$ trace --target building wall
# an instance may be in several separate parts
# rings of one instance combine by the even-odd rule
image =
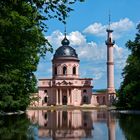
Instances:
[[[55,61],[52,66],[53,72],[52,73],[53,77],[57,79],[60,78],[78,78],[79,76],[79,62],[76,60],[58,60],[60,61]],[[67,69],[67,71],[65,75],[63,73],[63,69],[64,65]],[[73,74],[73,67],[77,68],[76,69],[76,74]],[[55,74],[56,69],[55,71],[55,69],[57,68],[57,74]]]

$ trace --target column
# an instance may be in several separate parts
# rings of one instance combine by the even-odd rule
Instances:
[[[69,93],[68,102],[70,106],[71,104],[71,89],[69,89]]]
[[[62,109],[60,112],[60,129],[62,126]]]
[[[58,111],[56,111],[56,126],[58,129]]]
[[[56,105],[58,105],[58,89],[56,89]]]
[[[60,105],[62,105],[62,89],[60,89]]]
[[[69,89],[67,89],[67,105],[69,105]]]

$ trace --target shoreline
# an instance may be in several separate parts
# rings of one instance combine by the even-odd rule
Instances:
[[[61,105],[57,106],[52,106],[38,107],[28,107],[27,110],[68,110],[70,109],[75,110],[77,109],[84,110],[82,109],[93,110],[103,109],[108,110],[109,108],[109,107],[104,105],[100,106],[96,106],[86,105],[79,106],[65,105]]]
[[[65,110],[75,110],[88,111],[88,110],[90,111],[95,110],[108,111],[116,113],[127,114],[140,114],[140,110],[118,110],[117,107],[113,106],[109,106],[103,105],[98,106],[84,105],[80,106],[64,105],[60,105],[58,106],[53,106],[37,107],[29,107],[24,111],[10,112],[6,112],[0,111],[0,116],[4,116],[8,115],[6,116],[15,115],[20,115],[26,113],[26,111],[33,110],[46,110],[50,111]]]
[[[6,112],[0,111],[0,116],[9,115],[20,115],[26,113],[27,110],[55,110],[53,111],[60,110],[91,110],[89,111],[94,110],[111,110],[112,108],[113,107],[109,107],[105,105],[97,106],[86,105],[78,106],[64,105],[61,105],[57,106],[52,106],[38,107],[29,107],[24,111],[10,112]],[[114,110],[114,107],[113,108]]]

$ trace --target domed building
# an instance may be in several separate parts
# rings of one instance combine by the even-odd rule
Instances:
[[[107,39],[106,43],[107,47],[107,90],[106,92],[98,93],[92,93],[92,78],[80,78],[79,73],[79,63],[80,61],[76,52],[75,49],[70,46],[70,41],[66,38],[66,34],[65,36],[61,43],[62,45],[56,50],[52,60],[52,78],[50,79],[39,79],[38,89],[39,91],[38,93],[33,95],[33,97],[37,97],[39,101],[35,101],[31,102],[30,106],[34,106],[41,107],[53,105],[68,105],[79,106],[85,104],[96,106],[101,105],[110,105],[116,100],[114,100],[116,96],[114,84],[114,67],[113,52],[113,48],[114,42],[112,39],[112,34],[113,30],[109,29],[107,29]]]
[[[52,79],[39,79],[39,95],[40,99],[38,104],[39,106],[56,105],[71,105],[78,106],[84,104],[91,104],[92,100],[92,87],[93,89],[92,82],[92,78],[80,78],[79,75],[79,65],[80,59],[79,61],[78,55],[75,50],[75,49],[70,46],[70,44],[69,40],[65,36],[61,43],[62,45],[56,50],[52,60]]]

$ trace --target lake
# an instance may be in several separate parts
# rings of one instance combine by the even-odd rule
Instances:
[[[4,116],[0,116],[0,140],[139,140],[140,138],[140,115],[138,114],[130,114],[113,112],[101,110],[60,110],[55,111],[51,110],[50,111],[44,110],[28,110],[26,114],[18,115]]]

